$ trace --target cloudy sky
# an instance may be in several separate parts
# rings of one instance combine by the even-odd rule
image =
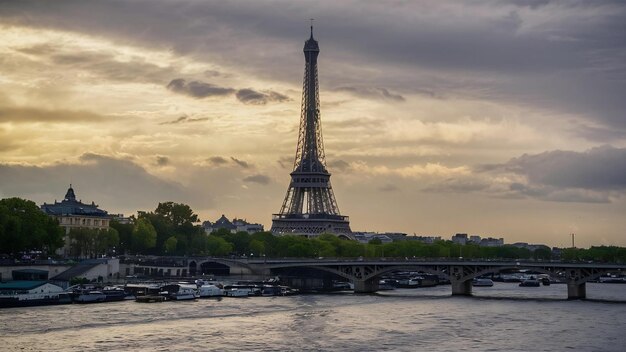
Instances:
[[[322,124],[329,171],[341,213],[350,216],[352,230],[401,232],[448,237],[458,232],[560,246],[570,245],[570,233],[576,233],[578,246],[605,244],[626,245],[626,5],[621,1],[484,0],[480,1],[238,1],[96,1],[74,0],[42,1],[0,0],[0,197],[19,196],[41,203],[61,200],[70,182],[83,202],[94,201],[112,214],[154,209],[159,201],[187,202],[203,219],[213,221],[223,214],[271,226],[271,214],[279,210],[288,185],[296,146],[304,61],[302,47],[309,34],[309,18],[315,18],[315,35],[320,44],[319,72]]]

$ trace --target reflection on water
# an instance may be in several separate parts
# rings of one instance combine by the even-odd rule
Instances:
[[[590,351],[622,351],[626,341],[626,303],[611,303],[592,301],[566,301],[566,285],[555,285],[524,289],[508,283],[497,283],[492,288],[474,288],[474,297],[450,297],[450,286],[443,286],[421,289],[400,289],[372,295],[356,295],[349,293],[272,297],[205,299],[192,302],[174,302],[143,304],[128,301],[89,305],[72,305],[6,309],[0,310],[0,341],[3,351],[93,351],[242,350],[314,351],[319,350],[357,351],[368,350],[411,351],[421,350],[446,351],[556,351],[567,350]],[[587,284],[589,298],[626,301],[626,285]]]

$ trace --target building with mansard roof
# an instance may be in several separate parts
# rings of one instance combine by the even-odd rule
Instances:
[[[223,214],[220,218],[213,223],[209,221],[205,221],[202,225],[206,233],[210,233],[216,230],[221,229],[226,229],[233,233],[238,232],[247,232],[251,234],[264,231],[263,225],[259,224],[252,223],[248,223],[245,219],[240,219],[234,218],[232,222]]]
[[[91,204],[86,204],[76,198],[75,192],[71,184],[65,195],[64,199],[60,202],[56,202],[50,204],[46,203],[40,206],[41,210],[48,215],[58,219],[60,226],[65,229],[65,246],[59,250],[57,254],[65,255],[69,255],[69,242],[68,234],[72,228],[108,229],[111,217],[107,211],[100,209],[92,200]]]

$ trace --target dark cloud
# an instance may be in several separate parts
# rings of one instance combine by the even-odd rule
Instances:
[[[277,162],[280,166],[282,168],[291,168],[294,162],[294,157],[285,156],[278,159]]]
[[[234,67],[245,67],[246,72],[299,85],[302,60],[295,59],[307,34],[301,19],[304,12],[321,19],[315,32],[321,47],[320,66],[326,75],[321,84],[393,87],[404,92],[419,90],[439,92],[445,96],[487,98],[578,115],[603,127],[626,129],[624,92],[626,88],[626,43],[624,39],[626,6],[620,1],[504,1],[480,0],[469,3],[446,1],[377,3],[323,1],[321,6],[286,1],[239,4],[235,2],[207,1],[185,4],[153,0],[92,2],[70,0],[50,2],[24,1],[4,2],[0,18],[5,24],[58,29],[85,33],[135,45],[170,49],[177,54],[203,58]],[[358,16],[353,14],[355,6],[359,8]]]
[[[578,123],[572,123],[572,127],[570,130],[571,133],[577,136],[594,142],[601,143],[618,142],[626,139],[626,129],[611,128],[603,127],[596,127]]]
[[[530,198],[546,201],[596,203],[608,203],[626,195],[626,148],[616,148],[609,145],[581,152],[567,151],[552,151],[531,155],[525,154],[502,164],[481,165],[474,168],[472,174],[438,181],[424,188],[427,192],[481,192],[499,198]],[[515,180],[506,185],[505,180]]]
[[[271,180],[269,176],[258,174],[256,174],[243,178],[243,181],[247,182],[256,183],[264,185],[270,184]]]
[[[388,89],[384,88],[353,87],[345,86],[334,89],[337,91],[343,91],[348,92],[355,95],[367,98],[376,99],[380,99],[387,100],[395,102],[402,102],[406,99],[400,94],[391,93]]]
[[[205,72],[204,70],[204,75],[209,78],[226,78],[231,77],[231,75],[215,70],[206,70]]]
[[[534,155],[525,155],[511,160],[502,166],[506,170],[526,176],[531,184],[550,186],[561,188],[574,188],[590,190],[617,190],[626,191],[626,148],[622,149],[606,146],[592,149],[585,152],[561,151],[552,151]]]
[[[159,166],[165,166],[169,164],[170,163],[170,159],[166,156],[156,156],[156,164]]]
[[[237,165],[241,167],[242,168],[246,169],[250,168],[250,164],[248,162],[241,160],[240,160],[236,158],[232,157],[230,159]]]
[[[534,9],[540,8],[540,7],[548,5],[550,2],[550,0],[508,0],[510,3],[520,7],[528,7]]]
[[[207,159],[212,165],[218,166],[228,164],[229,160],[225,158],[220,156],[214,156]]]
[[[187,95],[196,98],[203,98],[215,96],[224,96],[229,95],[235,92],[235,90],[231,88],[226,88],[203,82],[197,81],[192,81],[188,83],[182,78],[172,80],[167,86],[167,89],[177,93]]]
[[[147,210],[154,209],[158,203],[168,200],[182,202],[198,206],[209,206],[213,203],[211,197],[206,194],[199,194],[195,189],[187,188],[180,184],[163,180],[152,175],[131,160],[119,159],[92,153],[85,153],[79,159],[80,163],[69,163],[65,162],[57,163],[47,166],[31,166],[0,164],[0,193],[3,197],[12,196],[19,196],[33,199],[39,202],[51,202],[62,199],[69,184],[73,184],[78,197],[84,201],[94,201],[111,213],[122,212],[119,207],[136,210],[140,209]]]
[[[347,162],[343,160],[333,160],[327,162],[327,165],[330,170],[333,170],[344,171],[350,168],[350,164]]]
[[[218,167],[232,165],[236,166],[243,169],[248,169],[252,167],[249,163],[243,160],[238,159],[234,157],[226,158],[219,156],[214,156],[207,159],[207,161],[213,166]]]
[[[490,184],[487,180],[476,178],[470,177],[460,178],[452,178],[446,179],[433,185],[428,186],[422,189],[428,192],[457,192],[461,193],[472,192],[486,191],[490,188]]]
[[[186,123],[200,122],[209,120],[209,118],[190,118],[186,116],[182,116],[174,120],[158,123],[161,125],[175,124]]]
[[[107,119],[103,116],[89,111],[71,110],[52,110],[30,107],[4,107],[0,106],[0,122],[24,123],[27,122],[45,122],[49,123],[86,121],[91,122],[102,122]]]
[[[378,188],[379,191],[384,192],[395,192],[399,190],[399,189],[396,185],[390,184],[386,184]]]
[[[56,65],[64,66],[74,71],[84,71],[112,81],[129,82],[139,82],[160,83],[164,81],[169,77],[176,74],[177,69],[169,66],[162,67],[146,61],[143,59],[134,57],[124,61],[120,61],[110,52],[101,51],[91,52],[61,52],[60,48],[50,50],[44,45],[37,45],[30,48],[21,49],[22,52],[27,52],[31,54],[47,57]]]
[[[529,185],[518,183],[514,183],[509,186],[512,193],[506,193],[500,196],[504,198],[519,198],[528,197],[538,199],[543,201],[566,202],[589,203],[607,203],[611,202],[611,198],[610,193],[593,191],[582,189],[561,189],[554,187],[538,185]]]
[[[269,102],[282,102],[291,100],[287,96],[276,92],[271,91],[259,92],[252,89],[247,88],[245,89],[241,89],[237,91],[236,96],[238,100],[245,104],[262,105],[266,104]]]

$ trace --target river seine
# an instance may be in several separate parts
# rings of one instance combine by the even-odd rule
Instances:
[[[567,301],[565,284],[534,288],[523,288],[511,283],[498,283],[492,288],[474,288],[474,297],[450,297],[450,286],[385,291],[372,295],[356,295],[348,293],[270,297],[203,299],[195,301],[142,304],[131,301],[84,305],[70,305],[1,309],[0,314],[0,351],[241,351],[571,351],[626,351],[626,284],[587,284],[588,301]]]

